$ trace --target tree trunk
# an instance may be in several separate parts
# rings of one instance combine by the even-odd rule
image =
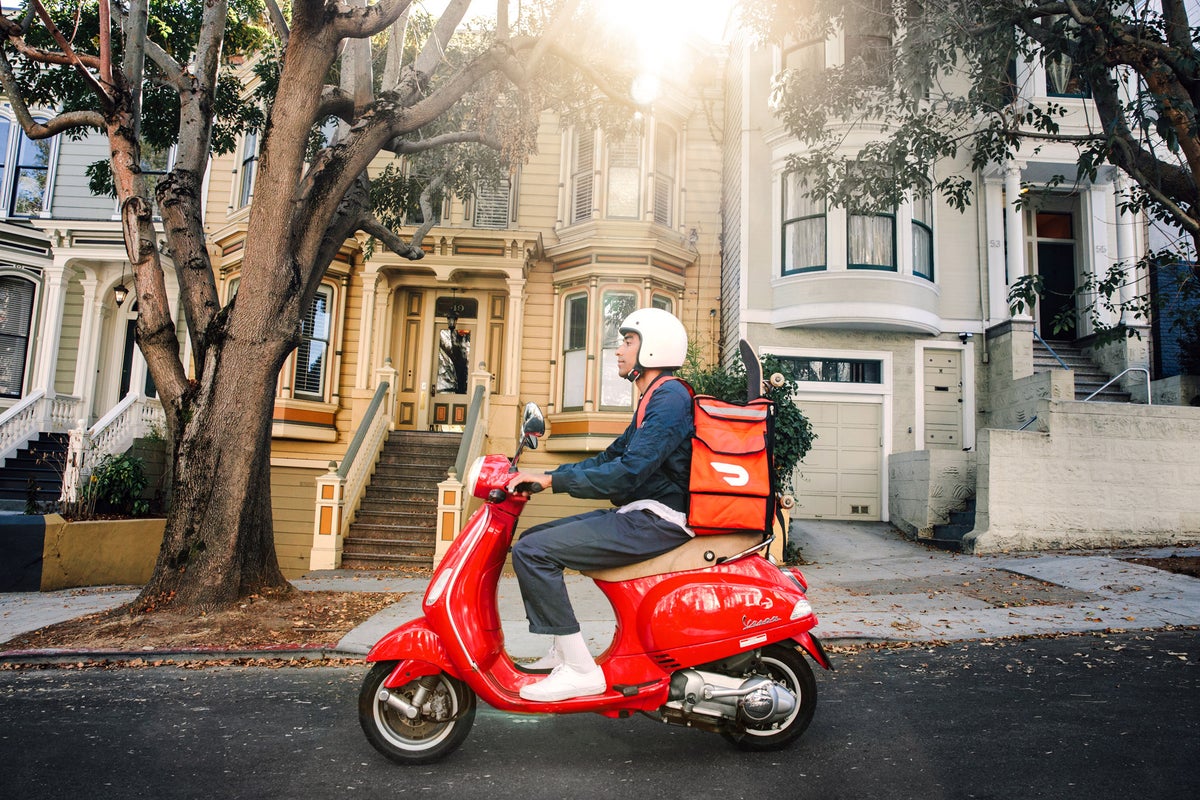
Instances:
[[[275,550],[270,491],[270,434],[276,379],[281,364],[293,343],[261,340],[249,343],[228,337],[212,347],[205,360],[209,366],[200,383],[169,411],[176,416],[175,466],[172,508],[153,575],[132,606],[137,612],[167,607],[177,610],[209,611],[225,607],[253,593],[294,591],[280,571]]]

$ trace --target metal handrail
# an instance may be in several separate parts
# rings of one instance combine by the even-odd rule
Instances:
[[[1035,328],[1032,333],[1034,337],[1055,359],[1061,365],[1063,369],[1071,369],[1063,360],[1052,347],[1050,347],[1042,337],[1038,333]]]
[[[1126,374],[1130,372],[1140,372],[1145,374],[1146,379],[1147,405],[1152,405],[1152,400],[1150,388],[1150,374],[1148,368],[1138,367],[1129,367],[1110,380],[1083,400],[1082,402],[1089,401],[1105,389],[1117,381]]]

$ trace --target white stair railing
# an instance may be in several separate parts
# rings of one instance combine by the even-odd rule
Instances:
[[[62,483],[61,502],[75,502],[78,498],[78,489],[95,464],[106,456],[126,452],[137,438],[143,437],[155,430],[163,430],[165,426],[165,415],[160,401],[155,398],[145,398],[131,392],[90,428],[85,428],[85,421],[80,419],[76,428],[69,430],[69,443]]]
[[[55,395],[47,397],[44,390],[38,390],[28,395],[16,404],[0,414],[0,463],[14,455],[42,432],[62,433],[67,431],[78,414],[79,398]]]

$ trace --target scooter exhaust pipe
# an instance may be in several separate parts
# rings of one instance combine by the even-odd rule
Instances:
[[[400,712],[409,719],[414,719],[418,717],[420,713],[419,709],[415,706],[409,703],[399,696],[393,695],[386,689],[381,689],[377,695],[377,699],[392,708]]]

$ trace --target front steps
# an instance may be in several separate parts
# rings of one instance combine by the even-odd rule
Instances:
[[[944,524],[934,525],[931,537],[917,539],[922,543],[953,552],[963,552],[963,540],[966,534],[973,530],[975,526],[976,499],[972,496],[967,502],[963,509],[949,512],[949,521]]]
[[[447,477],[447,469],[455,462],[462,434],[403,431],[392,431],[385,446],[355,518],[343,543],[342,568],[372,570],[414,566],[431,567],[435,552],[438,502],[437,485]]]
[[[1076,400],[1084,400],[1110,380],[1110,376],[1100,370],[1084,352],[1082,347],[1070,341],[1050,341],[1046,343],[1053,353],[1035,339],[1034,344],[1034,372],[1043,372],[1064,367],[1053,357],[1056,353],[1074,374]],[[1092,402],[1110,402],[1127,403],[1131,402],[1129,393],[1122,390],[1119,383],[1114,383],[1092,398]]]
[[[57,502],[61,493],[68,439],[67,434],[42,432],[36,441],[31,442],[5,461],[0,469],[0,509],[24,512],[30,504],[45,508]]]

